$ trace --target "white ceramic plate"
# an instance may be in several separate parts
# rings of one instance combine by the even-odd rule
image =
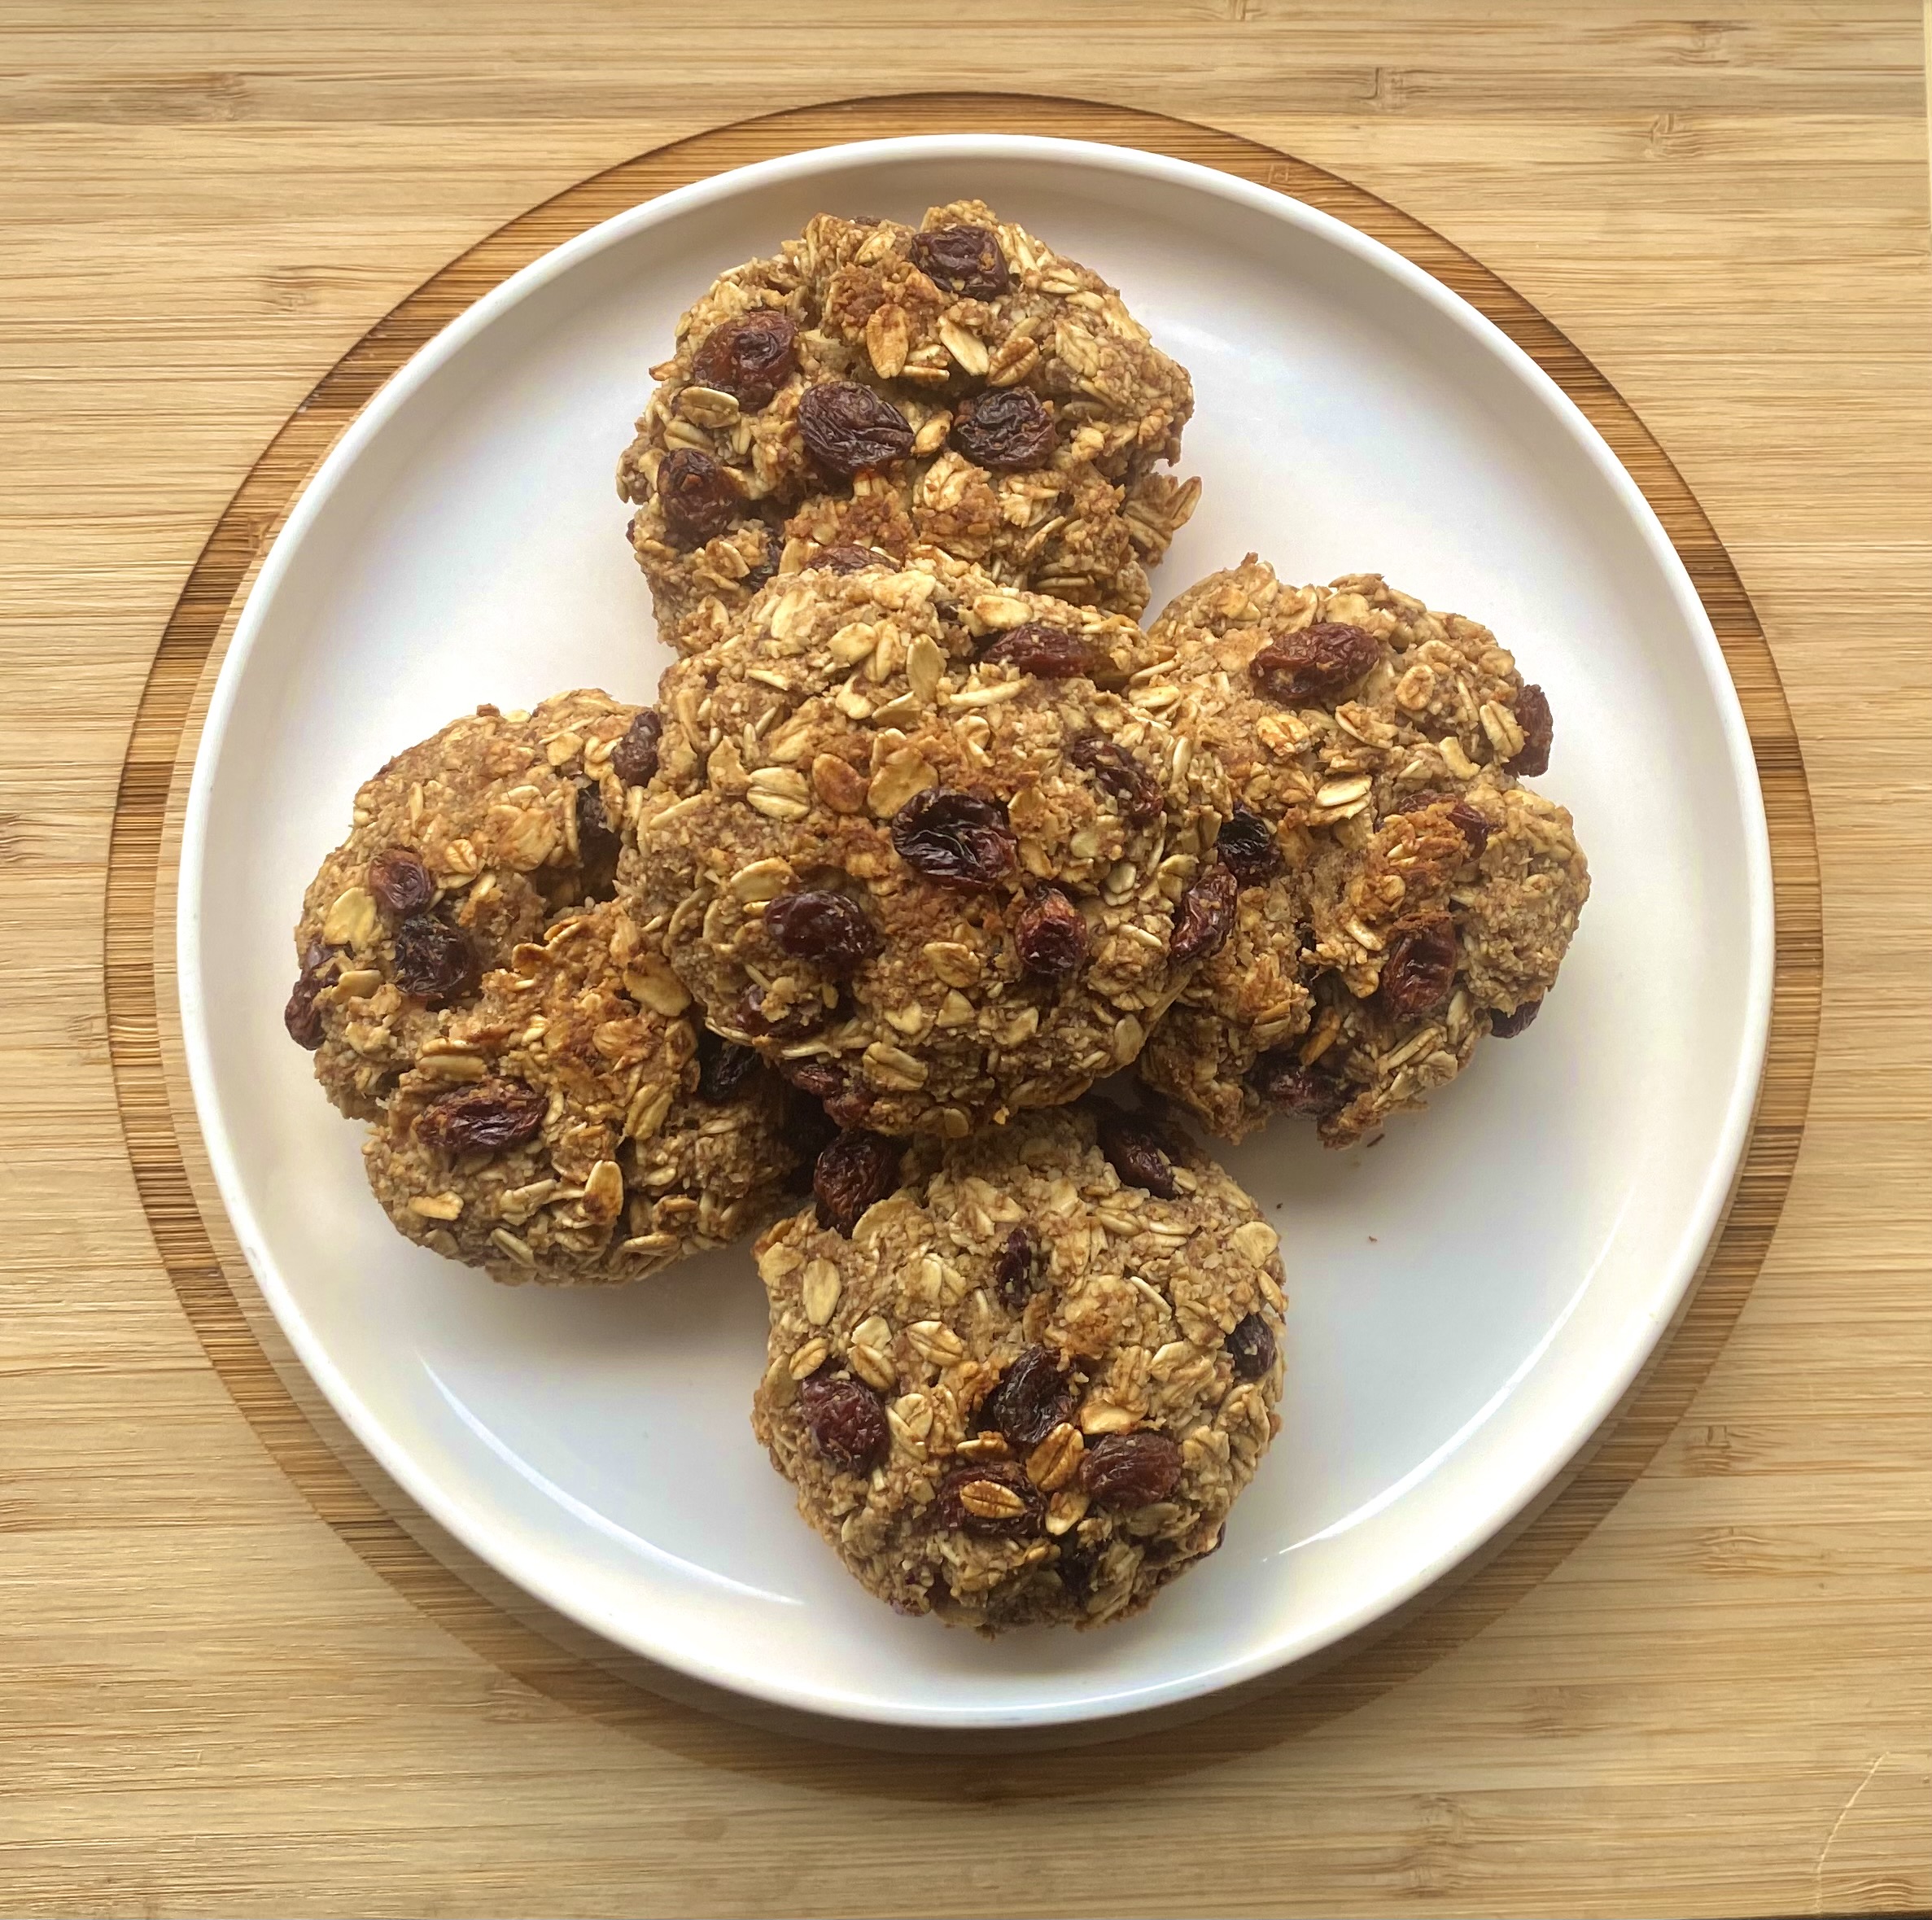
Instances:
[[[438,1520],[527,1590],[611,1638],[710,1682],[793,1707],[881,1722],[994,1728],[1082,1720],[1184,1700],[1310,1653],[1395,1605],[1480,1545],[1548,1481],[1615,1402],[1677,1307],[1718,1218],[1746,1137],[1768,1019],[1773,922],[1766,830],[1743,722],[1713,636],[1683,570],[1637,488],[1559,389],[1477,313],[1393,253],[1300,203],[1204,169],[1112,147],[999,136],[846,146],[768,162],[671,194],[605,223],[518,274],[448,328],[381,391],[320,470],[268,559],[223,670],[197,763],[183,855],[179,936],[184,1017],[195,1096],[225,1201],[262,1290],[313,1375],[376,1459]],[[353,788],[388,755],[480,700],[514,706],[582,683],[648,701],[662,663],[611,474],[678,313],[721,269],[771,250],[820,208],[897,215],[977,194],[1112,279],[1197,385],[1185,464],[1207,490],[1156,582],[1156,601],[1255,549],[1298,581],[1374,568],[1428,601],[1488,622],[1550,694],[1558,724],[1546,789],[1574,810],[1596,886],[1558,990],[1528,1037],[1483,1050],[1470,1073],[1373,1150],[1331,1155],[1286,1125],[1226,1156],[1283,1231],[1292,1292],[1283,1431],[1214,1556],[1138,1620],[1092,1634],[1025,1632],[990,1643],[880,1607],[800,1522],[747,1425],[764,1346],[762,1292],[742,1251],[610,1294],[503,1288],[400,1240],[364,1191],[356,1129],[330,1111],[280,1025],[301,890],[346,823]]]

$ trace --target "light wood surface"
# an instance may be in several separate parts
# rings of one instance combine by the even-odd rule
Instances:
[[[1289,11],[1248,5],[984,9],[970,37],[910,10],[841,6],[802,42],[795,11],[744,8],[697,31],[627,8],[282,10],[9,9],[0,98],[9,295],[0,312],[0,562],[7,581],[0,896],[10,938],[0,1030],[9,1170],[0,1336],[0,1911],[1854,1911],[1932,1901],[1932,1307],[1928,1307],[1924,751],[1932,733],[1924,97],[1914,10],[1761,7],[1729,24],[1623,7],[1446,9]],[[1673,1345],[1664,1366],[1707,1380],[1627,1491],[1657,1434],[1616,1439],[1573,1488],[1622,1492],[1593,1533],[1523,1564],[1537,1529],[1398,1637],[1312,1684],[1192,1727],[1073,1756],[907,1762],[797,1743],[671,1705],[472,1591],[339,1466],[256,1351],[241,1302],[222,1323],[221,1249],[183,1261],[178,1210],[149,1223],[133,1173],[156,1144],[116,1115],[114,1073],[140,1074],[138,1018],[106,1032],[106,868],[119,798],[124,884],[130,820],[162,829],[171,758],[122,759],[169,610],[211,526],[287,412],[376,317],[497,224],[586,174],[705,124],[847,90],[859,72],[899,84],[1052,86],[1213,121],[1334,169],[1432,224],[1527,294],[1632,400],[1708,510],[1765,623],[1803,739],[1825,879],[1825,1017],[1809,1128],[1778,1234],[1754,1287],[1717,1292],[1722,1352]],[[140,954],[107,944],[124,988]]]

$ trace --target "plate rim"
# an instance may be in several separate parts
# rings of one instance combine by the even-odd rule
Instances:
[[[1195,163],[1133,147],[1032,134],[940,133],[852,141],[787,153],[720,172],[638,203],[566,239],[485,292],[417,351],[367,402],[313,473],[269,549],[243,609],[205,713],[182,824],[176,924],[177,986],[190,1086],[216,1183],[257,1287],[310,1377],[370,1455],[430,1516],[519,1587],[617,1643],[706,1683],[771,1704],[858,1722],[940,1730],[1047,1726],[1111,1719],[1206,1696],[1300,1662],[1391,1613],[1493,1540],[1563,1472],[1638,1377],[1687,1297],[1719,1231],[1746,1153],[1770,1034],[1776,956],[1775,901],[1768,824],[1743,708],[1711,621],[1681,558],[1643,492],[1565,389],[1493,320],[1393,247],[1292,194]],[[1458,1520],[1453,1542],[1315,1629],[1179,1677],[1039,1708],[888,1705],[735,1669],[640,1629],[649,1623],[608,1619],[483,1515],[465,1506],[404,1446],[333,1361],[268,1253],[223,1125],[201,991],[199,905],[213,779],[240,684],[281,582],[313,522],[372,440],[412,394],[475,336],[550,281],[632,235],[720,200],[844,167],[862,156],[867,163],[1016,159],[1134,175],[1200,191],[1315,234],[1401,283],[1483,346],[1532,391],[1611,488],[1668,586],[1691,636],[1722,732],[1744,837],[1749,944],[1742,1043],[1694,1204],[1631,1335],[1563,1425],[1562,1437],[1527,1470],[1494,1475]]]

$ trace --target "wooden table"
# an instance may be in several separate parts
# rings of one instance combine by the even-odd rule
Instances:
[[[143,4],[15,0],[1,19],[0,575],[2,579],[0,1135],[11,1159],[0,1202],[0,1913],[702,1912],[1843,1913],[1932,1905],[1932,1127],[1927,754],[1932,746],[1932,343],[1922,20],[1911,1],[1747,6],[1723,21],[1638,4],[1289,7],[1283,0],[1065,0],[1056,9],[987,0],[966,34],[940,7],[752,5],[676,20],[620,5]],[[1825,998],[1808,1128],[1775,1242],[1695,1397],[1594,1529],[1477,1578],[1372,1655],[1202,1722],[1073,1754],[893,1758],[749,1728],[660,1697],[500,1590],[350,1476],[273,1372],[221,1278],[161,1260],[184,1225],[136,1187],[128,1030],[107,1030],[106,873],[130,731],[163,630],[210,527],[290,410],[378,318],[491,229],[596,171],[707,126],[847,92],[870,85],[1047,90],[1188,116],[1329,168],[1432,226],[1515,286],[1607,374],[1676,461],[1729,550],[1770,641],[1803,742],[1825,878]]]

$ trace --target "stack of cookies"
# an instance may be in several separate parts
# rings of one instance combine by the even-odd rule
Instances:
[[[1185,591],[1145,630],[1147,579],[1200,492],[1172,476],[1192,389],[1104,281],[977,202],[933,208],[919,227],[820,216],[777,255],[726,273],[685,317],[619,472],[661,632],[679,651],[649,707],[570,692],[523,714],[482,709],[394,759],[358,793],[352,833],[308,889],[286,1021],[337,1106],[370,1125],[365,1155],[374,1194],[407,1236],[508,1281],[614,1284],[755,1232],[771,1333],[752,1421],[805,1515],[867,1588],[898,1608],[984,1627],[1121,1618],[1214,1547],[1279,1425],[1284,1281],[1277,1239],[1251,1198],[1187,1138],[1181,1116],[1229,1140],[1288,1116],[1345,1146],[1460,1072],[1484,1038],[1521,1033],[1551,986],[1589,888],[1568,814],[1523,784],[1549,763],[1550,709],[1488,630],[1362,576],[1292,587],[1254,557]]]

